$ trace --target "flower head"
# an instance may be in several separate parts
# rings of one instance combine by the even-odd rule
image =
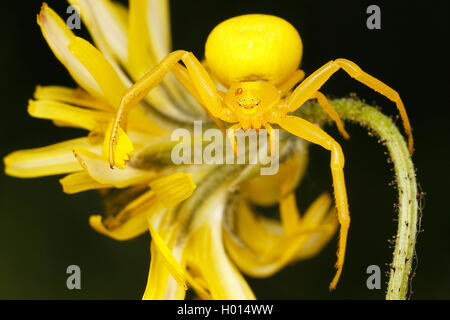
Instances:
[[[58,126],[77,127],[86,131],[82,137],[39,148],[13,152],[4,159],[7,175],[25,178],[65,174],[60,181],[64,191],[68,194],[97,189],[105,198],[105,213],[92,215],[88,221],[94,230],[116,240],[123,241],[151,232],[151,260],[148,280],[143,299],[184,299],[188,287],[203,299],[251,299],[255,298],[242,273],[256,277],[270,276],[288,264],[316,255],[335,233],[338,224],[330,196],[322,194],[301,217],[296,204],[294,192],[304,171],[307,155],[305,143],[286,134],[281,134],[280,170],[275,175],[259,176],[258,169],[263,164],[210,164],[176,165],[171,160],[171,151],[175,144],[170,138],[173,130],[180,127],[193,130],[193,120],[201,120],[211,127],[215,126],[214,122],[185,87],[169,73],[162,84],[153,89],[129,115],[125,134],[120,130],[114,170],[110,167],[108,142],[115,114],[125,90],[171,51],[168,1],[131,0],[129,9],[111,0],[69,0],[70,4],[79,8],[82,18],[92,37],[94,44],[76,36],[53,10],[44,3],[37,19],[45,39],[58,60],[65,66],[79,87],[37,86],[33,99],[29,101],[28,111],[33,117],[51,120]],[[256,207],[280,204],[280,219],[268,218],[258,214]]]

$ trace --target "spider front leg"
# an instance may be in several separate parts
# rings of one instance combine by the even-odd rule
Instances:
[[[167,56],[156,66],[145,74],[142,78],[126,91],[122,99],[116,115],[111,133],[109,144],[109,158],[110,166],[113,167],[116,161],[115,156],[115,146],[118,144],[119,130],[126,118],[129,111],[147,95],[151,89],[152,89],[162,81],[167,72],[171,71],[180,60],[185,64],[191,81],[201,102],[214,117],[225,121],[234,120],[229,110],[223,107],[222,101],[213,82],[205,69],[192,53],[183,50],[179,50],[171,53]]]
[[[353,78],[383,95],[395,103],[402,119],[405,131],[408,136],[408,147],[410,152],[413,153],[413,139],[411,126],[403,103],[398,93],[394,90],[379,80],[363,71],[360,67],[353,62],[345,59],[339,59],[329,62],[317,70],[305,79],[293,92],[288,100],[288,104],[290,107],[289,112],[293,111],[302,105],[313,96],[330,77],[341,68]]]
[[[178,63],[172,67],[171,71],[186,88],[192,95],[205,109],[208,115],[225,134],[226,130],[226,127],[220,119],[213,116],[205,104],[200,97],[191,80],[189,76],[188,70],[183,66]],[[220,95],[222,93],[219,91],[216,92]],[[229,120],[234,120],[233,118]]]
[[[348,231],[350,223],[350,219],[344,175],[343,171],[344,163],[344,156],[340,145],[329,135],[317,126],[301,118],[293,116],[283,116],[278,119],[274,119],[276,123],[289,132],[299,137],[311,142],[319,145],[331,152],[331,160],[330,164],[333,181],[335,199],[340,227],[340,232],[336,265],[337,271],[330,285],[330,289],[334,289],[336,286],[342,271],[344,261]]]

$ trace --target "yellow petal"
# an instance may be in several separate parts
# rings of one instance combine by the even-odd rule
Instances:
[[[92,152],[101,153],[101,144],[95,145],[91,144],[87,138],[77,138],[52,145],[44,147],[32,149],[15,151],[4,158],[5,168],[5,172],[10,175],[23,178],[27,178],[69,173],[82,170],[82,168],[72,152],[73,148],[80,147]]]
[[[134,78],[140,78],[150,67],[158,62],[152,54],[149,42],[148,41],[148,34],[146,17],[147,7],[147,0],[129,0],[129,27],[128,40],[129,38],[128,47],[128,65]]]
[[[165,56],[169,54],[171,50],[171,34],[170,27],[169,4],[169,0],[146,0],[147,4],[146,17],[149,39],[151,48],[156,61],[162,60]]]
[[[74,80],[87,91],[94,96],[102,96],[102,92],[98,84],[86,68],[73,55],[69,50],[68,47],[74,35],[66,25],[66,23],[50,8],[44,3],[38,16],[37,21],[41,29],[43,35],[53,52],[58,59],[67,69]]]
[[[305,171],[307,162],[307,151],[305,150],[294,154],[285,161],[280,164],[278,172],[274,175],[260,175],[242,184],[241,188],[244,196],[254,204],[262,206],[270,206],[278,203],[280,199],[296,188]]]
[[[224,241],[228,252],[241,270],[247,274],[256,277],[265,277],[270,276],[288,264],[298,260],[308,258],[318,253],[331,238],[337,229],[338,224],[334,207],[329,209],[331,201],[330,197],[325,194],[315,200],[305,214],[309,216],[308,220],[302,219],[295,229],[290,230],[290,232],[272,239],[271,243],[265,247],[250,246],[244,241],[237,239],[235,235],[229,230],[224,234]],[[256,235],[251,240],[255,242],[261,241],[267,243],[267,239],[259,237],[265,232],[255,232],[259,229],[264,230],[268,229],[261,225],[246,223],[238,219],[239,231],[240,236],[250,233]]]
[[[154,242],[152,241],[150,248],[150,257],[151,255],[150,267],[147,284],[142,299],[147,300],[182,300],[185,298],[186,292],[184,285],[180,285],[171,275],[164,262],[164,258]],[[176,249],[172,251],[175,259],[180,260],[182,259],[181,255],[182,251]],[[173,245],[175,237],[171,235],[171,240],[169,245]]]
[[[279,226],[277,227],[267,222],[262,216],[258,215],[250,205],[245,201],[241,201],[237,209],[236,215],[236,231],[242,240],[252,249],[258,252],[267,252],[280,239],[283,233],[283,229]]]
[[[113,107],[118,108],[122,97],[125,92],[125,87],[113,67],[103,54],[87,41],[78,37],[72,37],[68,48],[75,58],[78,59],[89,72],[99,85],[102,91],[104,99],[110,103]]]
[[[83,90],[79,88],[74,89],[60,86],[37,86],[34,95],[35,99],[40,100],[51,100],[58,101],[70,104],[88,108],[95,109],[103,111],[114,111],[114,109],[109,105],[102,100],[98,99],[91,96]]]
[[[142,234],[147,231],[146,218],[144,213],[140,215],[136,215],[133,219],[130,219],[121,225],[121,226],[111,230],[107,229],[102,222],[102,218],[101,215],[94,215],[89,218],[89,222],[92,228],[98,232],[116,240],[123,241],[131,239],[136,237]]]
[[[146,183],[155,177],[156,173],[152,170],[142,170],[133,168],[129,166],[122,170],[116,169],[111,169],[108,161],[104,157],[100,156],[81,148],[75,148],[73,151],[76,157],[82,166],[82,167],[86,169],[91,177],[95,180],[103,184],[115,186],[117,188],[123,188],[132,185]]]
[[[100,0],[96,1],[84,0],[70,0],[69,2],[79,8],[81,16],[91,35],[96,45],[112,66],[126,88],[130,87],[132,83],[129,77],[124,71],[122,67],[126,65],[127,59],[127,8],[123,5],[117,2],[113,2],[109,0]]]
[[[156,248],[161,255],[162,261],[172,276],[178,283],[181,286],[186,290],[188,289],[185,276],[184,271],[178,262],[173,255],[171,251],[167,246],[164,241],[159,234],[153,227],[150,220],[148,223],[152,239],[152,243],[154,243]]]
[[[221,234],[221,229],[205,225],[196,230],[194,235],[192,235],[192,240],[189,244],[190,248],[190,254],[194,255],[191,259],[193,264],[200,270],[202,277],[205,281],[212,298],[222,300],[229,299],[236,300],[249,299],[253,300],[255,297],[252,291],[243,277],[236,267],[230,260],[223,246]]]
[[[165,131],[161,127],[152,120],[145,111],[140,108],[140,105],[138,105],[129,112],[128,117],[128,128],[134,128],[139,131],[155,136],[160,135]]]
[[[158,16],[161,14],[168,16],[168,6],[165,0],[129,0],[128,59],[127,68],[132,77],[136,82],[152,67],[159,63],[161,59],[167,55],[162,48],[169,44],[165,39],[160,45],[160,40],[166,37],[165,34],[171,30],[163,30],[168,20],[164,17]],[[170,73],[163,78],[164,88],[157,86],[152,89],[145,99],[149,103],[160,112],[165,115],[181,121],[193,121],[194,119],[185,112],[179,110],[179,106],[173,102],[173,97],[170,95],[179,94],[176,90],[180,87],[174,88],[177,82]],[[150,24],[152,27],[152,34],[158,34],[155,39],[151,38],[149,32]],[[154,45],[158,47],[160,51],[157,57],[153,47]],[[152,16],[152,22],[147,21],[150,16]],[[183,105],[186,101],[180,101],[179,105]]]
[[[242,275],[231,261],[223,246],[222,235],[223,226],[222,222],[228,190],[226,187],[214,191],[213,195],[208,196],[201,206],[197,210],[193,220],[190,232],[191,236],[187,245],[188,255],[187,267],[193,266],[200,274],[204,280],[213,299],[255,299],[255,296]]]
[[[300,221],[300,217],[297,206],[296,202],[295,193],[292,192],[280,200],[280,215],[283,228],[288,235],[298,228]]]
[[[165,213],[166,209],[161,204],[155,196],[153,191],[147,191],[129,203],[116,214],[103,219],[98,215],[90,216],[90,224],[95,230],[112,238],[118,240],[128,240],[140,235],[148,230],[148,223],[147,219],[151,218],[155,215],[159,216]]]
[[[224,236],[224,241],[227,251],[239,268],[245,273],[253,277],[268,277],[277,272],[288,264],[296,261],[314,256],[327,244],[337,228],[337,222],[330,219],[319,226],[307,228],[300,228],[296,230],[288,236],[280,238],[280,241],[272,247],[266,252],[257,252],[252,250],[243,243],[235,239],[236,238],[227,231]]]
[[[55,102],[64,103],[101,111],[107,111],[103,113],[88,112],[84,114],[99,115],[102,121],[107,117],[109,121],[113,118],[115,111],[111,106],[102,100],[92,97],[80,88],[75,89],[57,86],[37,86],[34,96],[37,100],[41,100]],[[133,108],[129,114],[128,119],[128,128],[131,130],[136,130],[151,135],[159,135],[164,131],[157,125],[139,108]],[[73,125],[68,122],[57,120],[53,120],[58,124],[62,124],[65,126],[73,126],[77,127],[80,125]],[[76,116],[70,122],[77,122]],[[73,107],[73,110],[79,110],[80,108]]]
[[[105,188],[112,187],[112,185],[108,185],[102,184],[98,182],[91,178],[89,174],[85,171],[79,171],[66,176],[59,180],[63,188],[63,191],[68,194],[72,194],[77,193],[88,190]]]
[[[173,214],[174,210],[168,210],[164,216],[148,216],[148,223],[152,238],[151,249],[151,260],[149,274],[146,288],[143,299],[183,299],[187,288],[186,282],[184,251],[185,241],[179,241],[178,237],[180,228],[179,224],[173,224],[174,218],[169,214]],[[192,179],[190,175],[183,173],[176,173],[169,176],[157,179],[150,183],[151,190],[154,194],[158,202],[168,208],[173,207],[191,195],[195,187]],[[155,228],[159,228],[157,232]]]
[[[127,134],[123,130],[123,129],[119,127],[116,143],[114,146],[114,162],[115,166],[119,169],[125,169],[126,163],[130,158],[131,153],[134,151],[134,146]],[[110,151],[110,139],[112,130],[113,122],[110,123],[106,131],[103,146],[103,154],[105,158],[109,159]]]
[[[180,172],[165,177],[153,180],[149,185],[163,205],[167,208],[173,207],[180,202],[190,197],[196,187],[192,179],[191,175],[186,173]]]
[[[327,210],[332,202],[330,195],[327,193],[323,193],[309,206],[304,215],[302,219],[302,224],[308,226],[315,226],[319,224],[327,213]]]
[[[113,2],[109,0],[99,0],[95,1],[87,0],[69,0],[69,4],[79,7],[82,18],[96,44],[104,54],[110,54],[115,58],[119,59],[122,64],[126,63],[127,57],[128,36],[127,35],[127,24],[126,17],[123,16],[123,11],[126,10],[120,3]]]
[[[153,59],[152,65],[154,65],[160,61],[172,51],[171,38],[169,0],[145,0],[146,4],[146,10],[142,11],[144,14],[144,19],[148,32],[140,32],[141,38],[147,37],[149,50]],[[196,100],[192,98],[184,86],[175,78],[173,74],[169,73],[163,80],[164,87],[173,99],[185,108],[190,110],[190,111],[203,116],[205,115],[204,110]],[[166,100],[165,98],[161,93],[158,98]],[[158,95],[153,93],[152,99],[156,99]],[[142,16],[138,16],[137,19],[142,19]]]
[[[69,124],[70,126],[83,128],[89,130],[93,130],[101,127],[105,127],[111,118],[111,114],[107,112],[90,110],[73,106],[60,102],[48,100],[37,100],[39,101],[29,100],[28,111],[31,116],[43,119],[49,119],[63,123]]]

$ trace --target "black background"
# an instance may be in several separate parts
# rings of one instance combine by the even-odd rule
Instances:
[[[277,15],[290,21],[300,32],[305,47],[301,67],[309,74],[329,60],[342,57],[355,61],[365,70],[399,91],[410,117],[416,141],[414,159],[420,186],[426,193],[422,224],[423,232],[419,234],[417,250],[417,274],[413,282],[413,299],[450,299],[449,147],[448,110],[449,76],[448,57],[449,6],[447,1],[393,1],[389,2],[343,1],[202,1],[171,1],[173,48],[191,50],[199,57],[203,57],[203,45],[210,30],[221,21],[232,16],[248,13],[265,13]],[[94,191],[70,196],[63,193],[56,177],[22,180],[0,174],[0,299],[140,299],[145,286],[149,262],[149,236],[144,236],[128,242],[116,242],[94,232],[88,225],[88,216],[102,211],[98,195]],[[387,272],[393,254],[388,241],[396,232],[395,210],[396,190],[388,184],[393,180],[392,166],[387,161],[384,148],[357,126],[347,125],[352,140],[343,142],[334,128],[326,128],[342,144],[346,157],[346,175],[352,221],[344,272],[336,291],[330,293],[327,288],[334,271],[336,241],[332,241],[317,257],[288,267],[269,279],[248,279],[258,298],[275,299],[383,299],[388,278],[384,274],[382,290],[366,289],[366,267],[375,263]],[[56,128],[48,121],[28,117],[26,106],[37,84],[76,86],[65,69],[52,54],[40,33],[36,18],[41,2],[34,1],[9,1],[2,6],[0,24],[1,103],[0,150],[1,157],[15,150],[46,145],[82,135],[79,130]],[[331,190],[327,152],[312,146],[308,172],[298,191],[299,204],[301,209],[324,190]],[[394,104],[339,72],[321,89],[331,97],[343,97],[354,91],[360,97],[381,107],[385,113],[397,117]],[[80,265],[82,272],[82,289],[71,291],[66,288],[66,267],[71,264]],[[366,9],[371,3],[381,6],[381,30],[367,30],[366,25]],[[62,17],[66,17],[67,2],[47,1]],[[76,34],[89,37],[84,29]]]

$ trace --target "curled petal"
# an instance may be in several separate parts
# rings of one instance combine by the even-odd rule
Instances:
[[[130,158],[131,153],[135,150],[132,142],[128,136],[123,130],[120,126],[118,132],[114,146],[114,163],[117,168],[121,169],[125,169],[126,163]],[[110,140],[113,124],[113,122],[111,122],[106,131],[103,146],[103,155],[109,159],[110,151]]]
[[[296,202],[295,193],[291,192],[291,193],[284,197],[280,202],[280,215],[283,228],[287,234],[293,233],[298,227],[300,223],[300,214],[299,214]]]
[[[41,29],[43,35],[53,52],[58,59],[67,69],[74,80],[82,87],[91,94],[98,97],[103,95],[100,87],[93,77],[80,61],[73,56],[68,47],[70,42],[75,36],[66,25],[64,21],[50,8],[44,3],[38,16],[37,21]]]
[[[136,237],[142,234],[148,230],[146,222],[145,214],[140,214],[142,215],[138,215],[124,223],[121,226],[111,230],[107,229],[103,223],[101,215],[94,215],[89,218],[89,222],[92,228],[98,232],[116,240],[123,241],[131,239]]]
[[[247,220],[238,220],[240,239],[228,228],[224,235],[224,240],[227,250],[240,269],[247,274],[256,277],[266,277],[272,275],[288,264],[303,259],[310,257],[318,253],[331,238],[335,232],[338,224],[335,209],[330,209],[331,199],[326,193],[317,199],[310,207],[295,228],[291,228],[282,233],[274,233],[267,224],[263,223],[265,220],[254,217],[247,218]],[[243,240],[242,235],[250,233],[254,235],[250,244]],[[238,215],[248,215],[250,211],[242,210],[245,206],[239,210]],[[264,242],[264,246],[256,245],[259,242]],[[241,223],[244,221],[251,221],[253,218],[253,222]],[[270,237],[270,242],[266,239]],[[264,235],[261,239],[260,235]]]
[[[199,275],[204,282],[213,299],[255,299],[254,295],[243,276],[229,258],[225,250],[222,240],[222,221],[225,203],[225,199],[226,189],[222,189],[207,198],[201,207],[197,211],[192,225],[191,235],[188,244],[189,251],[187,265],[198,271]]]
[[[231,261],[225,251],[222,240],[220,229],[212,227],[208,225],[204,225],[198,229],[192,237],[192,242],[189,243],[190,249],[193,255],[188,258],[196,268],[200,270],[201,277],[206,283],[207,288],[210,293],[212,298],[221,300],[228,299],[249,299],[253,300],[255,297],[252,291],[243,277],[236,267]]]
[[[107,236],[120,241],[132,239],[142,234],[148,230],[147,218],[154,215],[163,214],[166,210],[157,199],[152,191],[148,191],[135,199],[128,204],[115,215],[109,216],[104,219],[99,215],[95,215],[91,216],[89,222],[94,230]]]
[[[155,239],[159,236],[158,241],[162,242],[169,252],[158,247],[157,242],[153,240],[150,247],[151,257],[149,273],[146,288],[142,298],[145,300],[158,300],[162,299],[169,300],[179,300],[184,299],[186,292],[186,282],[185,278],[187,275],[184,271],[185,265],[185,261],[183,253],[184,242],[176,242],[179,232],[179,228],[175,229],[164,228],[159,224],[159,235],[156,235],[156,231],[152,228],[152,238]],[[153,224],[157,219],[152,219]]]
[[[156,176],[156,172],[153,170],[142,170],[133,168],[129,166],[122,170],[116,169],[111,169],[109,162],[103,157],[81,148],[76,148],[72,151],[82,167],[86,169],[91,177],[95,180],[106,185],[112,185],[117,188],[123,188],[132,185],[146,183]]]
[[[182,268],[177,261],[161,236],[153,227],[151,224],[151,221],[149,221],[149,227],[152,239],[152,243],[161,256],[161,262],[165,265],[169,272],[172,276],[178,283],[181,286],[187,291],[187,287],[186,278],[184,272]]]

